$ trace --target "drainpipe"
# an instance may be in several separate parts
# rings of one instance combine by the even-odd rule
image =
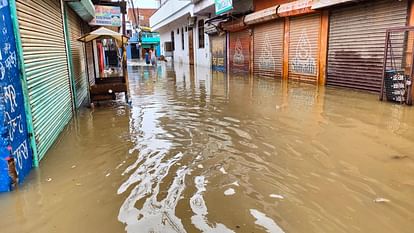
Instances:
[[[16,46],[19,62],[20,79],[22,87],[24,101],[24,105],[26,117],[28,136],[30,143],[31,148],[33,155],[33,166],[38,168],[39,164],[39,160],[36,141],[35,134],[36,136],[33,126],[33,119],[31,111],[31,107],[29,103],[30,98],[28,92],[27,78],[25,70],[23,55],[23,51],[19,28],[16,4],[15,0],[9,0],[8,2],[10,7],[11,17],[12,22],[13,26],[13,30],[15,38]]]
[[[66,54],[68,69],[68,73],[70,85],[70,89],[72,97],[71,99],[72,105],[72,111],[74,115],[76,112],[76,105],[75,107],[76,99],[76,93],[73,75],[73,69],[71,52],[69,47],[70,45],[70,37],[68,29],[67,17],[65,4],[63,0],[60,0],[62,17],[63,33],[64,31],[65,46]]]

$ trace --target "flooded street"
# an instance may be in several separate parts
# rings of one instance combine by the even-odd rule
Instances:
[[[207,68],[197,67],[193,70],[186,66],[169,67],[164,65],[156,68],[131,66],[129,77],[132,103],[130,107],[121,100],[93,109],[83,109],[60,137],[57,144],[49,151],[39,168],[33,171],[18,191],[0,195],[0,219],[2,233],[23,232],[113,232],[143,233],[156,232],[223,232],[320,233],[324,232],[403,233],[414,233],[414,108],[379,102],[377,95],[260,78],[234,77],[227,78],[221,73],[212,73]]]

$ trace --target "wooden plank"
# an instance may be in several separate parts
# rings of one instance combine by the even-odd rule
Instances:
[[[283,67],[282,78],[284,79],[288,79],[289,71],[289,52],[290,34],[290,21],[289,17],[286,17],[285,19],[284,32],[284,40],[283,59]]]
[[[326,70],[327,64],[328,44],[329,20],[329,11],[325,9],[322,13],[321,18],[320,36],[319,45],[319,72],[318,81],[319,85],[325,85],[326,83]]]

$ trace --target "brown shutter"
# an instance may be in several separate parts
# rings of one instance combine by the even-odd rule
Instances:
[[[290,22],[290,33],[289,56],[289,78],[302,81],[315,83],[317,81],[318,69],[318,48],[320,25],[321,18],[319,14],[312,14],[314,15],[309,15],[297,17],[293,17]]]
[[[250,48],[250,34],[249,30],[242,30],[244,31],[234,32],[230,33],[230,51],[229,55],[230,71],[232,73],[249,73]]]
[[[400,1],[382,0],[378,1],[361,2],[357,4],[335,9],[331,12],[330,21],[329,47],[328,54],[327,85],[353,88],[371,91],[379,92],[380,88],[382,73],[382,65],[384,53],[385,33],[387,28],[406,25],[407,19],[408,4],[406,0]],[[402,41],[398,44],[393,44],[393,50],[394,54],[402,52],[403,48]]]
[[[212,68],[214,71],[218,71],[225,72],[226,70],[226,63],[227,65],[226,58],[227,54],[226,49],[226,37],[224,36],[211,36],[211,48],[212,60],[211,65],[212,63]]]
[[[254,47],[253,51],[254,55],[254,59],[253,70],[255,75],[260,76],[274,77],[281,78],[282,72],[283,52],[284,20],[278,20],[276,21],[256,26],[254,29]]]

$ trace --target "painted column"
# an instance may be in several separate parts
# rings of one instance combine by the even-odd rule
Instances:
[[[16,46],[10,9],[8,5],[8,1],[2,0],[0,3],[0,80],[1,87],[0,94],[0,180],[0,191],[9,191],[24,179],[31,169],[33,160],[29,139],[28,138],[29,134],[27,128],[24,95],[20,75],[18,53]]]

